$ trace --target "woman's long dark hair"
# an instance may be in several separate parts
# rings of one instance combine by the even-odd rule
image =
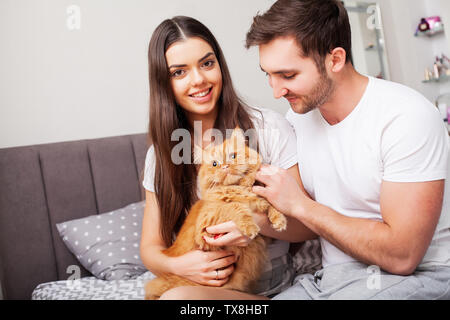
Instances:
[[[156,162],[155,167],[155,192],[161,215],[161,235],[166,245],[170,246],[173,240],[173,234],[178,232],[189,209],[197,199],[196,168],[194,164],[174,164],[171,159],[171,153],[173,148],[178,142],[171,141],[171,135],[173,131],[179,128],[191,129],[183,110],[176,102],[170,82],[170,75],[165,56],[166,51],[171,44],[194,37],[201,38],[209,44],[213,50],[221,69],[222,79],[222,91],[218,101],[218,114],[214,127],[222,132],[225,138],[225,129],[232,129],[238,126],[245,131],[254,127],[246,106],[237,95],[233,87],[231,77],[222,51],[212,33],[201,23],[193,18],[182,16],[178,16],[162,22],[155,30],[150,41],[148,53],[149,69],[150,101],[149,124],[149,137],[154,146]]]

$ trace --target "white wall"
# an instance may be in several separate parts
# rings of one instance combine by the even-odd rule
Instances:
[[[164,0],[1,0],[0,5],[0,148],[5,147],[147,132],[148,110],[147,48],[152,31],[163,19],[181,14],[193,16],[206,24],[217,37],[225,53],[233,78],[235,87],[244,99],[251,104],[274,109],[284,114],[289,105],[283,100],[275,100],[264,76],[259,69],[257,49],[245,50],[243,46],[246,33],[256,12],[266,10],[275,0]],[[433,56],[443,51],[450,56],[450,0],[377,0],[381,7],[391,80],[405,84],[421,92],[432,102],[441,93],[450,91],[450,84],[422,84],[424,68],[432,65]],[[430,39],[412,37],[416,26],[421,17],[440,13],[446,26],[446,34]],[[77,5],[81,10],[81,30],[69,30],[66,25],[72,14],[65,12],[70,5]]]
[[[148,119],[147,45],[154,29],[163,19],[178,15],[188,15],[197,18],[211,29],[221,45],[230,68],[236,89],[250,104],[276,109],[283,113],[288,110],[288,103],[274,100],[265,77],[259,68],[256,49],[248,51],[244,48],[245,35],[256,11],[264,11],[274,2],[267,0],[181,0],[3,0],[0,3],[0,148],[15,146],[146,132]],[[68,19],[74,15],[65,12],[70,5],[77,5],[81,10],[81,30],[69,30],[66,25]]]
[[[128,134],[147,131],[148,111],[147,48],[152,31],[163,19],[181,14],[193,16],[206,24],[217,37],[225,53],[236,88],[243,98],[251,104],[274,109],[284,114],[289,105],[283,100],[275,100],[264,76],[259,69],[257,49],[245,50],[243,46],[246,33],[256,12],[266,10],[275,0],[164,0],[1,0],[0,5],[0,148],[5,147]],[[380,3],[381,7],[391,80],[405,84],[421,92],[432,102],[441,93],[450,91],[450,83],[438,84],[422,84],[425,66],[431,67],[434,55],[444,52],[450,56],[450,0],[359,0]],[[446,27],[446,34],[430,39],[412,37],[420,17],[441,14]],[[69,30],[66,25],[71,15],[65,11],[71,5],[77,5],[81,10],[81,30]]]
[[[369,66],[367,65],[367,61],[365,57],[365,44],[360,40],[364,38],[362,32],[364,31],[360,25],[360,14],[356,12],[348,12],[349,20],[352,27],[352,34],[351,36],[353,61],[354,65],[358,72],[365,74],[369,74]]]
[[[435,55],[440,55],[443,51],[448,57],[450,53],[450,2],[446,0],[380,0],[376,1],[362,0],[366,2],[378,2],[381,8],[386,47],[390,69],[391,80],[407,85],[417,90],[426,96],[430,101],[434,102],[439,93],[450,92],[450,83],[422,83],[424,76],[424,71],[426,67],[430,68],[433,64]],[[436,15],[440,15],[447,28],[446,33],[431,38],[421,37],[413,37],[414,33],[421,18]]]

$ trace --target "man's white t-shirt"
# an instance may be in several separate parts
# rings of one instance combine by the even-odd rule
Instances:
[[[407,87],[396,83],[369,77],[368,86],[361,100],[352,112],[343,120],[335,125],[328,124],[317,109],[303,115],[294,113],[291,108],[286,115],[296,131],[297,139],[298,164],[303,184],[306,190],[317,202],[327,206],[341,214],[350,217],[383,220],[380,208],[380,189],[383,181],[400,182],[416,182],[446,179],[449,150],[449,140],[447,130],[437,109],[424,97],[417,92]],[[449,203],[444,203],[443,210],[431,244],[420,266],[426,266],[440,264],[450,264],[450,220]],[[324,239],[320,238],[323,256],[322,261],[323,267],[331,265],[355,260]],[[450,198],[448,179],[446,183],[445,202]]]
[[[280,114],[274,111],[268,109],[258,108],[261,113],[249,108],[248,110],[252,119],[257,134],[259,150],[263,163],[269,164],[286,169],[290,168],[297,163],[296,139],[294,130],[288,121]],[[150,146],[146,156],[144,177],[143,184],[144,188],[155,193],[154,183],[155,173],[155,154],[154,147]],[[279,257],[287,253],[289,249],[289,244],[287,241],[275,240],[268,247],[269,258],[272,259]]]

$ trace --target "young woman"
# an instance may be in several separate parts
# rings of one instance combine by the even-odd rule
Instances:
[[[270,227],[267,217],[255,214],[255,220],[261,228],[262,234],[276,239],[268,247],[270,261],[267,265],[258,285],[258,296],[219,288],[227,282],[234,269],[235,256],[225,251],[206,252],[195,250],[179,257],[168,257],[160,252],[171,245],[190,208],[197,199],[196,177],[198,167],[194,164],[185,163],[177,164],[172,158],[172,149],[180,142],[170,139],[174,130],[184,128],[194,135],[194,121],[201,123],[202,134],[213,128],[221,131],[225,135],[226,129],[233,129],[238,125],[242,130],[256,129],[259,150],[265,163],[269,163],[285,169],[301,183],[297,166],[295,133],[285,118],[273,111],[250,108],[239,99],[233,88],[230,74],[221,49],[211,32],[203,24],[192,18],[179,16],[163,21],[155,30],[150,41],[148,54],[149,64],[150,106],[149,136],[153,143],[147,153],[143,185],[146,190],[146,201],[140,250],[143,263],[154,274],[169,272],[186,278],[204,286],[174,288],[166,292],[160,299],[253,299],[269,297],[290,286],[294,275],[292,263],[288,251],[290,242],[298,242],[313,238],[314,234],[295,220],[288,220],[288,229],[284,232],[277,232]],[[206,239],[212,245],[248,245],[250,239],[241,234],[232,221],[208,228],[208,232],[225,234],[217,239]],[[202,148],[212,142],[209,137],[203,136]],[[191,154],[195,148],[192,141]]]

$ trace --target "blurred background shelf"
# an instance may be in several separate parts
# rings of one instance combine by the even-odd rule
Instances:
[[[446,74],[442,75],[438,78],[432,78],[428,80],[424,80],[421,82],[425,83],[440,82],[444,82],[450,80],[450,75],[444,75]]]
[[[443,34],[444,32],[444,28],[443,24],[438,28],[436,28],[432,30],[423,31],[419,31],[414,35],[417,37],[430,37],[434,36],[438,34]]]

